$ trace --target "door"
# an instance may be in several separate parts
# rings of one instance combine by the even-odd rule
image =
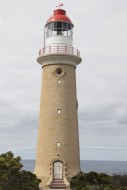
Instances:
[[[59,161],[55,162],[54,163],[54,179],[62,179],[63,177],[63,163]]]

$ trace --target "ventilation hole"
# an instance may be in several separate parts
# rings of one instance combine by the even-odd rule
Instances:
[[[61,75],[63,71],[62,70],[61,68],[57,68],[56,71],[57,74],[60,75]]]
[[[59,67],[58,68],[57,67],[53,73],[54,75],[60,78],[60,77],[64,76],[65,72],[63,68]]]

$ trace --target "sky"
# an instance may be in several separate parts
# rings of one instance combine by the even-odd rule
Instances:
[[[73,1],[63,0],[64,8],[74,24],[74,47],[80,50],[82,59],[82,63],[78,66],[76,71],[77,83],[77,93],[79,106],[78,111],[79,121],[80,147],[81,160],[110,160],[127,161],[127,0],[75,0]],[[16,156],[20,155],[24,159],[35,159],[36,155],[36,150],[39,112],[41,85],[41,74],[42,70],[40,65],[36,61],[39,49],[43,47],[44,40],[43,35],[44,26],[47,20],[52,14],[58,2],[57,0],[52,1],[48,0],[44,1],[40,0],[11,0],[0,0],[0,154],[11,150]]]

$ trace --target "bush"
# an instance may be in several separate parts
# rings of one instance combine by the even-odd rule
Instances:
[[[123,175],[118,174],[114,174],[113,177],[116,181],[119,181],[121,187],[127,187],[127,174],[121,174]]]
[[[18,157],[15,158],[12,152],[8,152],[4,154],[1,154],[0,157],[0,190],[39,190],[39,185],[40,181],[33,173],[26,171],[20,169],[23,167],[23,166],[20,161],[22,160],[20,159],[22,158]]]
[[[117,189],[119,186],[119,184],[114,177],[108,175],[103,173],[100,173],[100,174],[93,171],[92,172],[86,173],[81,172],[77,174],[77,175],[73,177],[70,183],[71,187],[72,188],[76,187],[76,190],[86,190],[84,189],[93,190],[117,190]]]

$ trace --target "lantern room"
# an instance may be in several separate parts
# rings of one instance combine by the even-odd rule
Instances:
[[[58,10],[54,10],[54,15],[50,17],[47,21],[46,25],[45,26],[45,46],[53,44],[59,45],[62,44],[71,45],[72,47],[73,35],[73,29],[74,25],[72,23],[70,19],[66,14],[66,11],[61,9],[56,9]]]
[[[42,56],[46,54],[52,54],[57,53],[70,54],[78,56],[80,56],[80,52],[75,48],[73,46],[73,30],[74,26],[72,22],[68,16],[66,15],[66,11],[62,9],[61,10],[59,6],[59,9],[54,10],[53,14],[47,21],[44,28],[44,46],[39,52],[39,56]]]

